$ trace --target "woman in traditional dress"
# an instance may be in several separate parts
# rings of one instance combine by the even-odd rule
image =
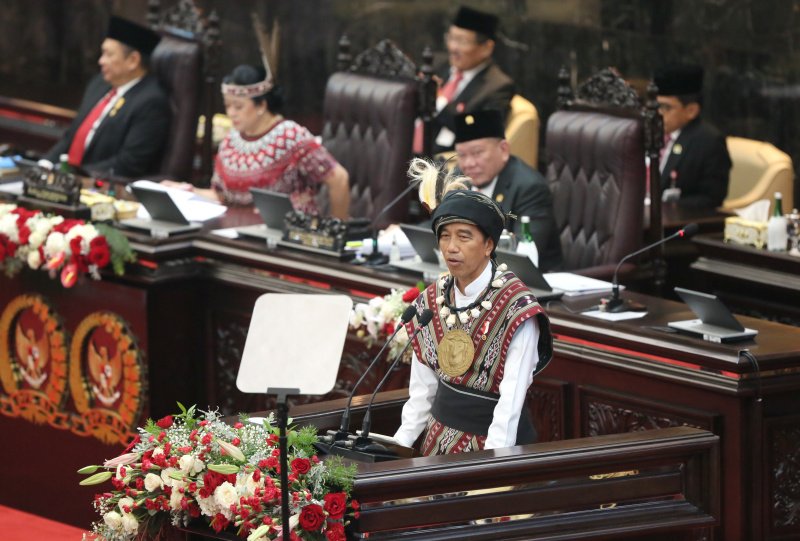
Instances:
[[[233,127],[220,144],[216,158],[211,190],[194,190],[229,205],[247,205],[252,203],[250,188],[262,188],[288,194],[295,210],[310,214],[319,214],[317,196],[323,183],[328,186],[328,214],[341,219],[347,219],[349,204],[349,180],[347,172],[315,138],[308,129],[282,116],[283,98],[281,87],[275,85],[270,74],[265,69],[241,64],[223,79],[222,91],[226,112]],[[182,183],[179,187],[190,187]]]

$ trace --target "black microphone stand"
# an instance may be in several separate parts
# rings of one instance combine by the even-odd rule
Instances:
[[[407,350],[411,345],[414,339],[424,327],[428,325],[433,317],[433,312],[427,308],[419,317],[419,323],[417,327],[407,343],[398,355],[397,355],[382,379],[375,388],[368,403],[362,425],[361,435],[356,439],[354,447],[356,450],[369,453],[385,454],[390,452],[386,447],[381,444],[373,442],[369,437],[371,425],[371,410],[376,396],[378,392],[386,383],[397,365]]]
[[[340,426],[338,432],[328,434],[332,437],[331,445],[348,440],[351,408],[352,401],[356,390],[366,377],[373,369],[388,346],[406,323],[410,322],[417,313],[416,308],[411,304],[404,312],[401,317],[401,322],[379,351],[354,385],[348,398],[347,404],[341,418]]]
[[[667,237],[646,246],[622,258],[616,267],[613,275],[612,284],[612,292],[610,298],[601,299],[600,309],[605,312],[616,313],[630,311],[643,311],[647,308],[642,304],[627,300],[621,299],[619,289],[618,272],[624,262],[653,248],[678,237],[690,237],[696,233],[698,229],[697,223],[691,223],[680,230]]]
[[[384,265],[390,260],[386,255],[381,253],[378,248],[378,229],[377,225],[381,217],[408,194],[412,190],[421,183],[421,179],[415,179],[401,192],[378,213],[373,220],[372,245],[372,250],[370,254],[367,258],[365,264],[372,266]]]

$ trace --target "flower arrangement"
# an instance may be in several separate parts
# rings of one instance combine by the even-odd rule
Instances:
[[[360,303],[355,305],[351,314],[349,326],[360,337],[365,338],[370,348],[376,341],[384,340],[396,330],[405,309],[419,296],[420,292],[424,288],[424,284],[420,283],[406,291],[394,290],[382,297],[374,297],[367,303]],[[404,327],[398,333],[395,339],[390,345],[388,358],[394,358],[405,346],[409,339]]]
[[[61,284],[65,287],[72,287],[81,275],[88,274],[95,279],[100,279],[99,270],[110,264],[117,275],[123,275],[125,262],[135,262],[135,256],[126,239],[119,231],[107,225],[86,223],[82,220],[68,219],[22,208],[12,204],[0,204],[0,267],[8,276],[12,276],[26,266],[35,270],[48,270],[53,278],[60,271]]]
[[[272,417],[257,425],[240,415],[240,421],[231,426],[223,421],[217,412],[204,412],[198,417],[194,406],[188,409],[179,404],[182,414],[165,417],[156,422],[149,420],[123,454],[98,466],[88,466],[78,471],[91,476],[82,481],[81,485],[95,485],[111,480],[113,491],[95,495],[94,506],[103,519],[93,524],[93,533],[105,541],[129,541],[143,534],[156,535],[168,517],[172,525],[187,525],[194,519],[201,520],[218,532],[229,528],[249,541],[282,539],[278,429]],[[345,466],[339,457],[331,457],[322,462],[313,452],[317,436],[313,426],[298,430],[288,429],[290,516],[291,539],[341,541],[346,538],[344,529],[348,515],[358,516],[358,503],[349,498],[356,466]]]

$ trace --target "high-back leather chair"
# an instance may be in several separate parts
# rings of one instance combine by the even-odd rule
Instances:
[[[731,210],[744,207],[760,199],[773,199],[775,192],[781,192],[783,197],[783,210],[788,213],[793,208],[794,172],[791,158],[785,153],[769,143],[740,137],[727,137],[727,145],[733,166],[731,170],[727,197],[723,203],[723,208]]]
[[[162,35],[161,41],[151,55],[150,68],[169,96],[172,118],[159,177],[179,180],[192,181],[197,143],[198,121],[201,111],[207,120],[200,150],[200,184],[204,184],[210,179],[212,167],[212,117],[219,90],[217,79],[220,47],[219,30],[219,18],[213,10],[206,16],[189,0],[179,2],[167,9],[161,10],[160,0],[149,0],[147,10],[147,20],[150,27]]]
[[[164,31],[160,42],[151,56],[151,70],[156,76],[169,97],[172,116],[169,133],[160,170],[162,176],[178,180],[190,180],[192,172],[192,164],[196,146],[196,137],[201,90],[202,46],[199,42],[193,39],[179,37]]]
[[[546,177],[553,194],[554,214],[561,241],[565,270],[608,280],[621,258],[639,248],[643,240],[643,220],[646,177],[645,160],[645,129],[636,93],[623,81],[607,69],[579,87],[577,100],[569,96],[562,100],[563,108],[550,116],[546,129]]]
[[[408,210],[408,202],[400,201],[380,216],[381,210],[398,196],[408,186],[407,169],[411,158],[415,118],[433,110],[433,99],[427,99],[426,89],[435,94],[435,86],[430,78],[426,81],[417,76],[418,69],[391,41],[385,40],[373,48],[361,53],[347,70],[334,73],[328,81],[325,92],[322,137],[322,143],[350,174],[350,216],[379,220],[374,225],[378,227],[405,220]]]
[[[539,133],[540,129],[540,117],[534,104],[520,95],[516,95],[512,98],[505,130],[505,135],[510,147],[510,153],[523,161],[534,169],[538,168]]]

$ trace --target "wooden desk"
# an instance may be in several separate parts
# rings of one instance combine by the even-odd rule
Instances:
[[[800,327],[800,257],[724,242],[721,234],[697,236],[694,241],[700,256],[691,266],[693,278],[697,284],[695,288],[718,295],[730,307],[736,312],[778,321]]]
[[[715,539],[776,539],[781,535],[797,535],[800,521],[793,509],[798,481],[796,449],[800,448],[800,329],[744,318],[745,325],[761,330],[754,344],[716,345],[647,328],[690,316],[684,305],[638,296],[651,309],[646,319],[613,324],[589,319],[552,302],[548,308],[556,335],[556,359],[535,384],[531,402],[541,442],[684,425],[709,431],[719,435],[723,472],[722,527]],[[174,400],[218,408],[227,413],[264,410],[264,399],[243,395],[235,390],[235,378],[255,298],[266,292],[332,292],[348,294],[357,301],[416,283],[416,276],[357,267],[291,250],[271,249],[259,243],[226,239],[206,233],[163,241],[131,236],[143,261],[122,278],[107,276],[100,282],[87,281],[67,291],[43,273],[27,271],[12,279],[0,276],[0,307],[7,308],[12,299],[25,294],[39,294],[59,317],[66,341],[73,340],[86,317],[96,312],[110,312],[126,323],[142,359],[141,410],[132,426],[140,425],[147,414],[157,417],[175,411]],[[5,469],[0,475],[0,484],[18,488],[0,495],[3,503],[83,526],[93,517],[89,503],[94,489],[78,488],[73,471],[86,463],[113,456],[122,448],[58,425],[61,416],[43,424],[2,409],[0,429],[14,434],[17,445],[0,447],[0,461],[16,464],[21,454],[37,471]],[[69,493],[57,510],[40,499],[35,474],[54,475],[39,466],[51,460],[54,447],[63,451],[58,483]],[[345,351],[337,385],[330,398],[343,397],[372,355],[352,336]],[[79,421],[82,417],[68,386],[57,411]],[[753,367],[738,355],[739,347],[748,347],[760,362],[761,383],[757,385]],[[389,389],[407,385],[406,367],[394,374]],[[568,301],[573,310],[598,301],[593,298]],[[253,216],[233,213],[225,219],[246,221]],[[369,390],[383,375],[380,370],[364,386]],[[85,362],[85,349],[77,346],[78,366]]]
[[[796,467],[800,445],[800,329],[741,316],[742,324],[760,330],[756,340],[735,344],[712,344],[699,339],[655,330],[670,321],[693,317],[684,305],[625,292],[623,296],[642,302],[649,308],[645,318],[614,323],[597,320],[572,312],[596,304],[597,298],[569,299],[567,305],[552,304],[548,309],[556,337],[556,357],[534,386],[537,425],[545,433],[563,434],[566,439],[663,427],[688,425],[711,431],[721,436],[722,488],[722,525],[714,540],[779,539],[800,535],[800,519],[796,514],[796,488],[800,479],[800,470]],[[760,372],[739,352],[745,347],[757,358]]]

